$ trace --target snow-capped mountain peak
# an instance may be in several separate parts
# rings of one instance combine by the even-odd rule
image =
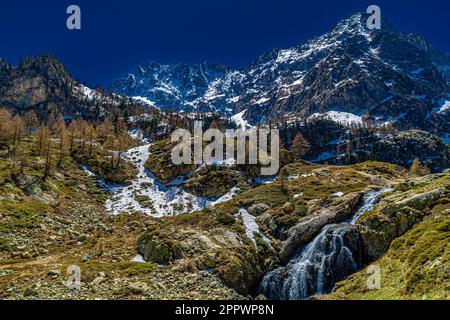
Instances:
[[[401,127],[426,128],[434,118],[432,110],[438,107],[438,102],[450,92],[450,56],[434,48],[419,36],[402,33],[387,20],[383,20],[380,31],[367,28],[368,13],[357,13],[339,23],[328,33],[292,48],[274,49],[258,58],[245,69],[237,70],[210,63],[192,66],[184,65],[161,65],[153,62],[141,66],[134,72],[115,81],[109,86],[109,90],[123,95],[144,97],[161,108],[182,111],[220,111],[225,115],[232,116],[246,110],[245,117],[251,124],[268,121],[270,117],[278,118],[288,114],[304,119],[316,113],[322,114],[330,111],[345,112],[384,122],[398,123]]]

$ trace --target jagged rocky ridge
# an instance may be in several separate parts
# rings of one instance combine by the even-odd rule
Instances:
[[[61,113],[65,116],[82,117],[86,119],[97,120],[103,118],[116,107],[123,107],[139,101],[131,101],[127,98],[112,94],[106,94],[99,90],[94,90],[74,80],[63,64],[50,54],[46,54],[38,56],[26,58],[16,66],[11,65],[0,59],[0,106],[22,114],[30,110],[35,110],[40,117],[45,119],[51,113]]]
[[[391,122],[400,129],[422,129],[444,135],[449,132],[449,112],[445,105],[449,95],[450,55],[434,48],[420,36],[402,33],[385,19],[380,30],[370,30],[366,28],[367,15],[359,13],[339,23],[330,33],[293,48],[273,50],[258,58],[247,69],[235,70],[209,63],[196,66],[147,64],[139,67],[137,71],[113,81],[107,89],[120,94],[143,97],[163,108],[168,108],[180,111],[206,111],[217,110],[230,114],[246,110],[244,117],[254,123],[266,122],[270,118],[289,116],[306,118],[318,112],[322,113],[332,110],[352,113],[380,123]]]

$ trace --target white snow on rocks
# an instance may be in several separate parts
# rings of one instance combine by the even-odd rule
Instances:
[[[271,99],[267,98],[264,97],[255,102],[255,105],[261,105],[269,101]]]
[[[248,111],[246,110],[245,110],[241,112],[230,118],[239,128],[245,129],[250,128],[253,126],[249,125],[248,121],[244,119],[245,113]]]
[[[272,245],[270,240],[262,234],[257,223],[256,222],[256,217],[250,215],[248,211],[244,209],[241,209],[237,215],[237,217],[241,217],[245,227],[245,231],[247,236],[252,242],[254,245],[256,249],[258,247],[257,246],[255,238],[255,233],[259,234],[263,240],[265,242],[269,245],[268,246],[272,248]]]
[[[150,100],[146,97],[138,96],[133,96],[135,97],[130,97],[134,100],[148,106],[152,107],[156,107],[155,103]]]
[[[82,171],[87,174],[88,177],[92,177],[96,176],[93,172],[92,173],[86,165],[81,165]]]
[[[236,96],[234,97],[233,97],[227,100],[227,102],[231,103],[235,103],[239,102],[240,98],[240,96]]]
[[[239,189],[238,187],[235,187],[231,189],[229,193],[226,194],[217,200],[211,203],[210,206],[215,206],[221,203],[226,202],[233,199],[236,196]]]
[[[131,262],[143,263],[147,263],[140,254],[137,254],[133,259],[132,257]]]
[[[101,96],[98,92],[90,88],[80,84],[78,88],[79,92],[85,97],[90,100],[95,100],[100,98]]]
[[[289,181],[293,181],[298,179],[300,178],[304,178],[311,177],[315,176],[315,173],[311,173],[309,174],[305,174],[299,175],[289,176],[288,179]]]
[[[316,113],[309,117],[309,119],[314,119],[327,118],[337,123],[341,124],[345,126],[356,125],[363,125],[364,123],[361,117],[350,113],[334,111],[332,111],[322,114]]]
[[[179,185],[179,183],[173,183],[168,186],[164,185],[157,180],[152,173],[147,170],[144,165],[149,156],[149,149],[150,145],[147,144],[136,148],[130,149],[124,156],[127,160],[134,164],[138,171],[137,177],[130,186],[118,186],[110,188],[112,195],[105,204],[107,211],[115,215],[122,213],[139,212],[155,217],[175,215],[200,210],[210,202],[206,199],[197,197],[184,191]]]
[[[445,101],[443,105],[438,112],[439,113],[441,113],[447,110],[450,110],[450,101]]]
[[[145,136],[141,129],[136,129],[128,132],[128,133],[133,139],[138,140],[142,142],[147,144],[150,143],[150,139],[146,137]]]

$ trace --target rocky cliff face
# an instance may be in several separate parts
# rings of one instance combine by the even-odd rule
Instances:
[[[67,99],[71,87],[74,83],[62,64],[49,56],[42,56],[35,59],[31,58],[23,61],[19,66],[15,67],[5,64],[1,69],[1,83],[0,87],[2,104],[12,108],[22,109],[25,110],[31,107],[44,108],[49,104],[56,106]]]
[[[112,82],[107,88],[111,91],[123,95],[147,98],[146,101],[150,104],[154,104],[165,109],[189,111],[201,111],[208,110],[213,106],[209,103],[225,95],[219,94],[212,88],[212,84],[221,82],[224,77],[228,76],[230,71],[227,67],[207,62],[193,66],[183,64],[171,65],[162,65],[155,62],[149,62],[149,63],[139,66],[137,70]],[[220,109],[219,104],[215,108]],[[220,89],[226,90],[225,86]]]
[[[111,108],[120,104],[124,99],[117,96],[108,96],[87,87],[73,80],[63,64],[51,55],[42,55],[25,59],[17,66],[13,66],[3,61],[0,62],[0,105],[6,107],[11,110],[21,113],[34,109],[40,116],[44,118],[52,112],[60,112],[65,116],[81,116],[95,119],[101,117]]]

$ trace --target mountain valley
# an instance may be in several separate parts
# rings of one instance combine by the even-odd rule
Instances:
[[[450,55],[440,51],[419,36],[401,32],[385,19],[381,30],[366,29],[367,14],[358,13],[340,22],[331,32],[293,48],[271,50],[242,70],[207,62],[197,65],[148,63],[100,88],[92,89],[73,79],[66,67],[50,54],[26,58],[15,67],[0,58],[0,299],[15,300],[25,299],[216,300],[449,299],[450,209]],[[171,158],[173,148],[172,131],[182,128],[193,132],[195,121],[202,121],[203,129],[278,129],[280,141],[280,171],[274,176],[261,176],[261,164],[242,165],[228,159],[211,164],[173,165]],[[72,266],[81,269],[80,290],[68,289],[68,268]],[[381,271],[381,287],[373,291],[366,285],[372,269]]]

